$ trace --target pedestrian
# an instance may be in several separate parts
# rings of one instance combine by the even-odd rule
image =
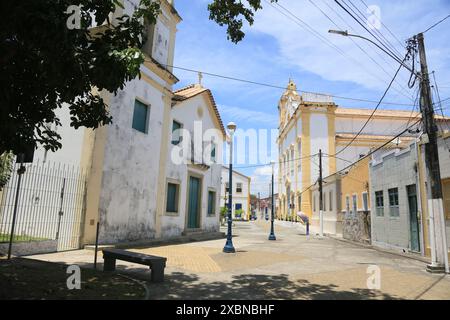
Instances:
[[[301,221],[305,226],[306,224],[306,235],[309,235],[309,217],[304,213],[300,211],[296,213],[298,214],[297,215],[301,220]]]

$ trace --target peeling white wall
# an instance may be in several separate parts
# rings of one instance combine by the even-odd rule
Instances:
[[[220,205],[219,207],[221,165],[218,163],[210,165],[209,169],[205,170],[201,170],[193,167],[185,163],[178,164],[172,160],[172,154],[173,150],[179,152],[182,145],[171,145],[171,135],[169,135],[170,141],[165,142],[170,144],[166,169],[166,183],[171,182],[179,183],[179,198],[178,211],[177,215],[169,214],[165,214],[162,219],[162,237],[168,237],[179,236],[184,230],[186,232],[188,208],[188,194],[189,172],[201,177],[201,203],[200,226],[203,231],[219,231]],[[209,109],[206,99],[206,93],[205,93],[179,103],[173,107],[171,112],[170,129],[173,120],[181,123],[183,128],[193,133],[195,120],[201,122],[202,134],[209,129],[218,129],[213,120],[215,116]],[[208,191],[216,191],[215,215],[211,216],[207,216],[208,202]],[[166,208],[167,194],[167,189],[164,189],[159,201],[164,201],[164,212]],[[220,149],[224,142],[220,140],[216,148],[216,157],[219,161]]]
[[[159,169],[159,152],[155,151],[161,149],[161,142],[163,111],[164,105],[163,96],[161,92],[143,80],[136,79],[127,83],[126,87],[116,95],[111,97],[110,112],[113,117],[113,124],[108,127],[103,167],[103,174],[99,210],[101,227],[100,232],[100,240],[105,243],[149,239],[155,237],[155,217],[158,198],[157,182]],[[148,133],[143,133],[132,128],[135,98],[149,104]]]

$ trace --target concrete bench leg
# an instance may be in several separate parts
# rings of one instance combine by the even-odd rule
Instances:
[[[116,267],[116,258],[104,257],[104,271],[115,271]]]
[[[150,268],[151,268],[151,281],[154,282],[163,282],[164,280],[164,273],[165,263],[153,263]]]

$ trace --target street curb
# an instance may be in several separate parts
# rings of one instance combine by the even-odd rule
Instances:
[[[401,257],[407,258],[425,263],[430,263],[430,260],[428,258],[420,256],[413,256],[412,254],[408,254],[394,251],[377,247],[369,244],[366,244],[360,243],[345,239],[330,235],[331,234],[325,234],[324,236],[329,238],[335,240],[360,247],[371,249],[382,253],[389,254]]]
[[[146,241],[128,242],[124,243],[110,244],[104,244],[98,246],[99,251],[104,248],[119,248],[123,249],[134,248],[142,248],[162,246],[168,245],[181,244],[195,242],[209,241],[213,240],[224,239],[226,236],[224,232],[215,232],[210,234],[201,234],[197,235],[193,234],[191,235],[181,236],[169,239],[158,239]],[[84,248],[86,250],[95,250],[95,245],[85,245]]]

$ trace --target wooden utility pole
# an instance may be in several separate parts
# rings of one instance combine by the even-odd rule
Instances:
[[[421,83],[420,88],[421,92],[420,105],[424,130],[428,140],[425,146],[425,159],[430,193],[428,202],[431,252],[432,256],[432,262],[427,269],[432,272],[443,271],[445,265],[448,273],[448,263],[447,248],[445,232],[445,222],[443,214],[442,195],[442,189],[440,173],[439,159],[437,139],[437,126],[435,121],[428,69],[425,50],[423,33],[419,33],[417,36],[421,70]]]
[[[319,185],[319,209],[320,229],[320,235],[322,238],[323,234],[323,192],[322,173],[322,152],[320,148],[319,153],[319,181],[318,179]]]

